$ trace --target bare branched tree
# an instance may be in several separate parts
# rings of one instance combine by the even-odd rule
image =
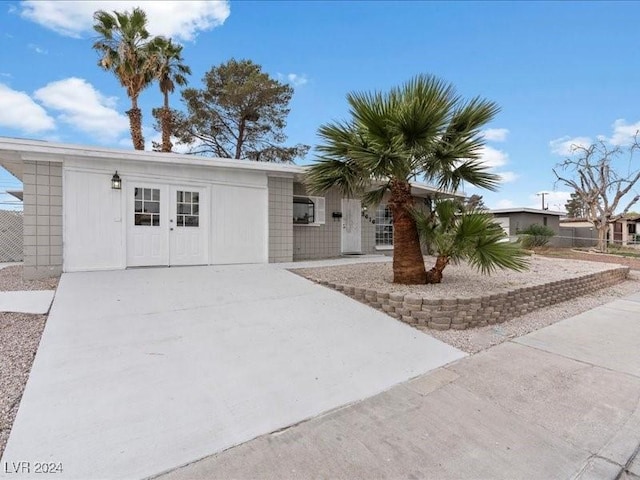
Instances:
[[[602,140],[587,147],[576,145],[572,146],[573,155],[557,166],[553,171],[558,181],[574,189],[576,194],[585,206],[586,219],[591,222],[598,233],[598,249],[603,252],[607,250],[607,233],[609,225],[622,218],[627,214],[632,206],[640,200],[640,196],[635,187],[640,178],[640,168],[634,168],[634,153],[640,148],[637,132],[631,143],[626,146],[611,146]],[[620,161],[626,158],[628,162],[627,172],[623,174],[615,170],[614,162],[620,167]]]

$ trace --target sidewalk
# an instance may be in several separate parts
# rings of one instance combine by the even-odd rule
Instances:
[[[517,479],[640,479],[640,293],[600,307],[454,363],[395,387],[384,393],[274,434],[265,436],[161,476],[162,480],[225,478],[288,479],[314,478]]]

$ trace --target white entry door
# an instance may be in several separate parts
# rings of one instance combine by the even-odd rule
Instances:
[[[146,266],[169,265],[168,224],[169,217],[166,205],[168,190],[166,186],[137,183],[129,186],[126,192],[127,196],[127,266]]]
[[[341,247],[342,253],[361,253],[361,201],[356,199],[342,199],[342,224]]]
[[[184,186],[180,187],[174,186],[170,189],[171,206],[170,204],[169,235],[170,265],[194,265],[207,263],[207,234],[208,230],[207,217],[207,208],[206,189]]]
[[[206,264],[208,259],[208,230],[206,202],[206,189],[202,188],[134,183],[127,188],[127,266],[157,266]]]

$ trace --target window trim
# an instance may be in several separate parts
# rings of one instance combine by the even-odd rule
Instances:
[[[296,202],[295,199],[305,199],[309,201],[313,206],[314,212],[314,217],[313,222],[304,223],[298,222],[293,221],[293,226],[299,226],[303,227],[312,226],[320,226],[325,224],[326,218],[326,204],[325,197],[312,196],[304,195],[292,195],[292,203],[305,203],[303,202]]]
[[[386,223],[381,220],[380,212],[389,209],[388,204],[384,203],[380,203],[376,208],[375,219],[375,224],[374,241],[376,250],[393,250],[394,227],[392,214],[391,214],[389,223]],[[391,243],[378,243],[378,227],[388,227],[391,226]],[[380,235],[384,235],[383,233]]]

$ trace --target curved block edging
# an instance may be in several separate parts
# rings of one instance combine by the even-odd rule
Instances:
[[[575,298],[621,282],[628,277],[629,267],[621,267],[539,285],[524,287],[505,292],[472,298],[430,299],[417,294],[408,294],[392,293],[324,281],[317,282],[341,292],[361,302],[383,311],[389,315],[411,325],[421,325],[438,330],[457,329],[464,329],[504,322],[538,309]]]

